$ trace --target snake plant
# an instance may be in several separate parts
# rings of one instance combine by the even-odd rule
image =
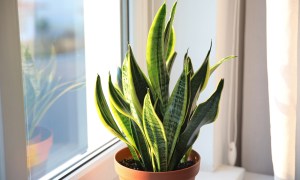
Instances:
[[[103,93],[100,75],[97,76],[95,92],[95,100],[99,116],[103,124],[117,137],[126,143],[132,155],[133,159],[141,165],[145,171],[161,172],[174,170],[179,163],[185,160],[198,136],[200,129],[203,125],[211,123],[216,119],[218,112],[218,107],[224,83],[223,78],[219,83],[215,91],[208,100],[198,105],[196,104],[200,94],[205,88],[210,76],[220,64],[230,59],[234,58],[234,56],[229,56],[223,59],[213,66],[209,65],[209,58],[211,50],[211,46],[202,65],[198,70],[194,72],[191,59],[186,52],[184,59],[183,70],[170,96],[169,93],[169,83],[172,66],[177,54],[174,49],[175,45],[175,32],[173,27],[173,23],[177,2],[173,5],[170,18],[166,25],[166,6],[164,3],[158,11],[150,28],[148,36],[146,54],[148,78],[142,71],[138,65],[130,45],[128,47],[128,51],[122,65],[118,72],[118,79],[117,83],[113,83],[110,74],[108,82],[109,94],[108,104]]]

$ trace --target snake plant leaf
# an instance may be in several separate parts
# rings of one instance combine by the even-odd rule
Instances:
[[[184,61],[184,67],[187,68],[187,73],[188,71],[191,75],[192,77],[194,75],[194,71],[191,59],[188,55],[187,57]]]
[[[123,133],[123,134],[128,142],[133,146],[136,147],[134,139],[132,134],[131,119],[125,116],[116,109],[112,103],[111,106],[111,110],[116,121]]]
[[[190,115],[192,111],[192,103],[196,97],[191,96],[191,82],[190,84],[191,78],[190,78],[194,73],[193,66],[191,60],[191,58],[186,54],[184,61],[184,67],[186,75],[187,75],[187,73],[191,74],[189,75],[188,92],[188,100],[187,105],[188,103],[185,114],[184,122],[181,128],[181,132],[183,132],[186,127],[190,117]]]
[[[228,61],[237,57],[238,56],[228,56],[224,58],[219,61],[213,66],[210,68],[210,75],[212,75],[215,70],[222,64],[227,61]]]
[[[112,115],[107,104],[103,93],[100,76],[99,75],[97,76],[95,94],[96,108],[101,121],[108,130],[118,138],[127,144],[131,152],[132,152],[133,158],[138,159],[139,155],[135,152],[137,152],[136,149],[133,144],[130,143],[123,135],[118,126],[114,120]]]
[[[123,63],[122,68],[122,80],[124,97],[125,97],[130,106],[132,117],[133,115],[134,122],[135,120],[140,127],[142,126],[142,120],[141,122],[142,116],[142,108],[140,103],[139,102],[137,95],[135,91],[134,84],[132,80],[132,74],[130,66],[130,54],[131,53],[127,52],[126,57]]]
[[[95,98],[97,111],[100,118],[100,119],[106,128],[114,134],[118,138],[126,143],[128,143],[124,136],[122,134],[111,113],[105,99],[102,88],[100,76],[98,75],[97,77],[95,94]]]
[[[138,153],[139,151],[141,162],[142,167],[143,165],[144,170],[149,171],[153,171],[153,169],[151,159],[151,150],[148,144],[147,143],[147,139],[143,129],[139,129],[141,128],[133,121],[132,122],[133,137],[134,139],[137,147]]]
[[[164,52],[166,52],[165,55],[166,60],[168,60],[173,53],[175,48],[175,43],[176,39],[175,35],[175,31],[173,27],[173,23],[175,14],[176,13],[177,1],[173,4],[171,12],[171,14],[170,18],[167,24],[164,34],[164,44],[165,48]]]
[[[167,141],[165,132],[164,127],[161,121],[156,114],[150,98],[150,93],[148,93],[145,97],[143,109],[143,123],[144,131],[146,135],[148,142],[155,156],[156,163],[157,167],[157,171],[161,172],[162,171],[166,171],[167,169]]]
[[[129,149],[133,159],[137,162],[143,167],[144,167],[144,165],[141,159],[140,160],[140,156],[137,151],[133,146],[129,145],[128,144],[128,149]]]
[[[135,139],[137,149],[141,156],[142,163],[141,163],[144,169],[147,170],[151,170],[151,162],[149,154],[149,149],[147,144],[145,143],[147,142],[143,131],[142,122],[142,111],[140,103],[137,96],[136,91],[134,87],[140,85],[134,85],[134,78],[136,78],[134,74],[132,73],[132,69],[136,69],[132,67],[132,63],[133,65],[135,61],[132,55],[134,54],[129,51],[128,51],[125,59],[122,66],[122,80],[124,96],[125,97],[127,102],[129,102],[133,122],[132,123],[133,135],[134,141]]]
[[[183,124],[185,119],[185,116],[188,104],[189,86],[190,80],[189,82],[190,76],[188,72],[187,74],[187,69],[184,69],[179,79],[176,84],[169,100],[169,101],[163,122],[164,128],[166,132],[166,134],[168,145],[168,161],[170,160],[174,150],[179,135]]]
[[[162,112],[165,112],[169,94],[169,76],[166,68],[166,64],[164,48],[164,33],[166,14],[166,4],[163,4],[158,11],[154,19],[149,31],[147,42],[146,56],[148,73],[150,81],[154,90],[156,94],[159,98],[162,103]]]
[[[218,108],[221,95],[224,83],[224,82],[223,78],[219,83],[219,84],[216,90],[209,99],[205,102],[198,105],[189,122],[186,128],[182,134],[180,135],[179,140],[176,146],[175,150],[173,154],[172,160],[169,164],[170,168],[174,168],[180,161],[184,155],[193,144],[197,138],[201,127],[204,125],[214,122],[217,116],[218,112]]]
[[[149,148],[147,148],[145,135],[143,134],[141,124],[135,119],[134,119],[130,113],[130,106],[123,98],[116,88],[114,88],[111,82],[111,77],[109,80],[109,93],[110,101],[112,105],[111,108],[116,120],[123,131],[123,132],[127,138],[128,142],[132,145],[135,151],[133,152],[138,152],[138,158],[133,156],[134,159],[139,161],[142,167],[146,170],[151,170],[151,166],[150,157],[148,151]]]
[[[118,111],[119,112],[128,117],[131,118],[130,104],[126,102],[125,98],[122,94],[113,84],[111,79],[111,75],[109,74],[108,86],[109,88],[109,99],[111,103]]]
[[[169,39],[167,48],[165,52],[166,52],[166,62],[168,63],[172,57],[173,54],[175,50],[176,38],[175,30],[174,27],[172,27],[170,37]]]
[[[191,82],[191,96],[193,99],[194,100],[189,103],[192,103],[191,108],[192,108],[191,111],[192,113],[193,111],[196,106],[197,101],[199,97],[200,93],[205,87],[209,78],[209,58],[211,50],[211,45],[210,48],[207,54],[205,59],[200,68],[196,71],[192,77]]]
[[[156,98],[156,100],[154,102],[154,108],[156,113],[160,120],[163,120],[164,115],[163,114],[161,111],[160,105],[161,106],[160,102],[158,98]]]
[[[151,163],[148,156],[149,156],[148,149],[146,146],[145,142],[146,142],[144,137],[137,124],[132,120],[126,116],[125,116],[121,113],[112,105],[111,108],[115,118],[123,132],[127,140],[130,145],[131,149],[129,148],[134,159],[139,162],[142,167],[146,170],[151,170]]]
[[[195,73],[192,78],[192,93],[193,91],[196,95],[197,94],[201,92],[198,92],[204,90],[209,79],[210,70],[209,67],[209,61],[212,45],[213,44],[211,44],[204,61],[201,66]]]
[[[153,91],[153,89],[148,79],[144,74],[140,68],[136,61],[132,50],[130,44],[128,47],[129,55],[130,73],[131,71],[129,78],[130,76],[130,79],[133,83],[134,86],[133,86],[138,99],[138,101],[140,104],[140,106],[142,106],[144,101],[145,95],[147,94],[147,90],[149,89],[152,96],[155,96],[155,94]]]
[[[170,77],[172,67],[174,62],[177,55],[177,52],[174,52],[171,57],[167,62],[166,64],[167,68],[168,74]]]

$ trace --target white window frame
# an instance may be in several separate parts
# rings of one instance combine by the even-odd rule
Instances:
[[[28,177],[26,150],[26,134],[24,117],[22,76],[20,46],[20,37],[19,37],[17,0],[0,0],[0,24],[1,22],[0,31],[0,59],[1,63],[0,70],[0,89],[1,95],[2,117],[1,117],[3,125],[3,142],[4,146],[5,162],[4,161],[6,179],[23,179]]]

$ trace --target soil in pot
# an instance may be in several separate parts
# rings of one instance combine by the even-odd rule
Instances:
[[[127,167],[131,169],[137,170],[144,171],[143,167],[137,162],[134,159],[130,158],[131,159],[127,158],[129,159],[125,159],[119,162],[122,165]],[[187,161],[182,163],[180,163],[175,169],[175,170],[179,170],[182,169],[187,168],[195,164],[195,162],[190,160]]]

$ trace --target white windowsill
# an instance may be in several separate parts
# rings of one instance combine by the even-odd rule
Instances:
[[[225,165],[221,165],[220,167],[215,170],[217,171],[211,172],[200,171],[195,179],[197,180],[201,180],[205,179],[210,180],[221,180],[219,179],[226,180],[243,180],[244,178],[245,169],[244,168],[229,166]],[[200,164],[200,169],[201,169],[201,165]]]
[[[272,176],[259,174],[247,172],[245,174],[244,180],[272,180],[275,178]]]

